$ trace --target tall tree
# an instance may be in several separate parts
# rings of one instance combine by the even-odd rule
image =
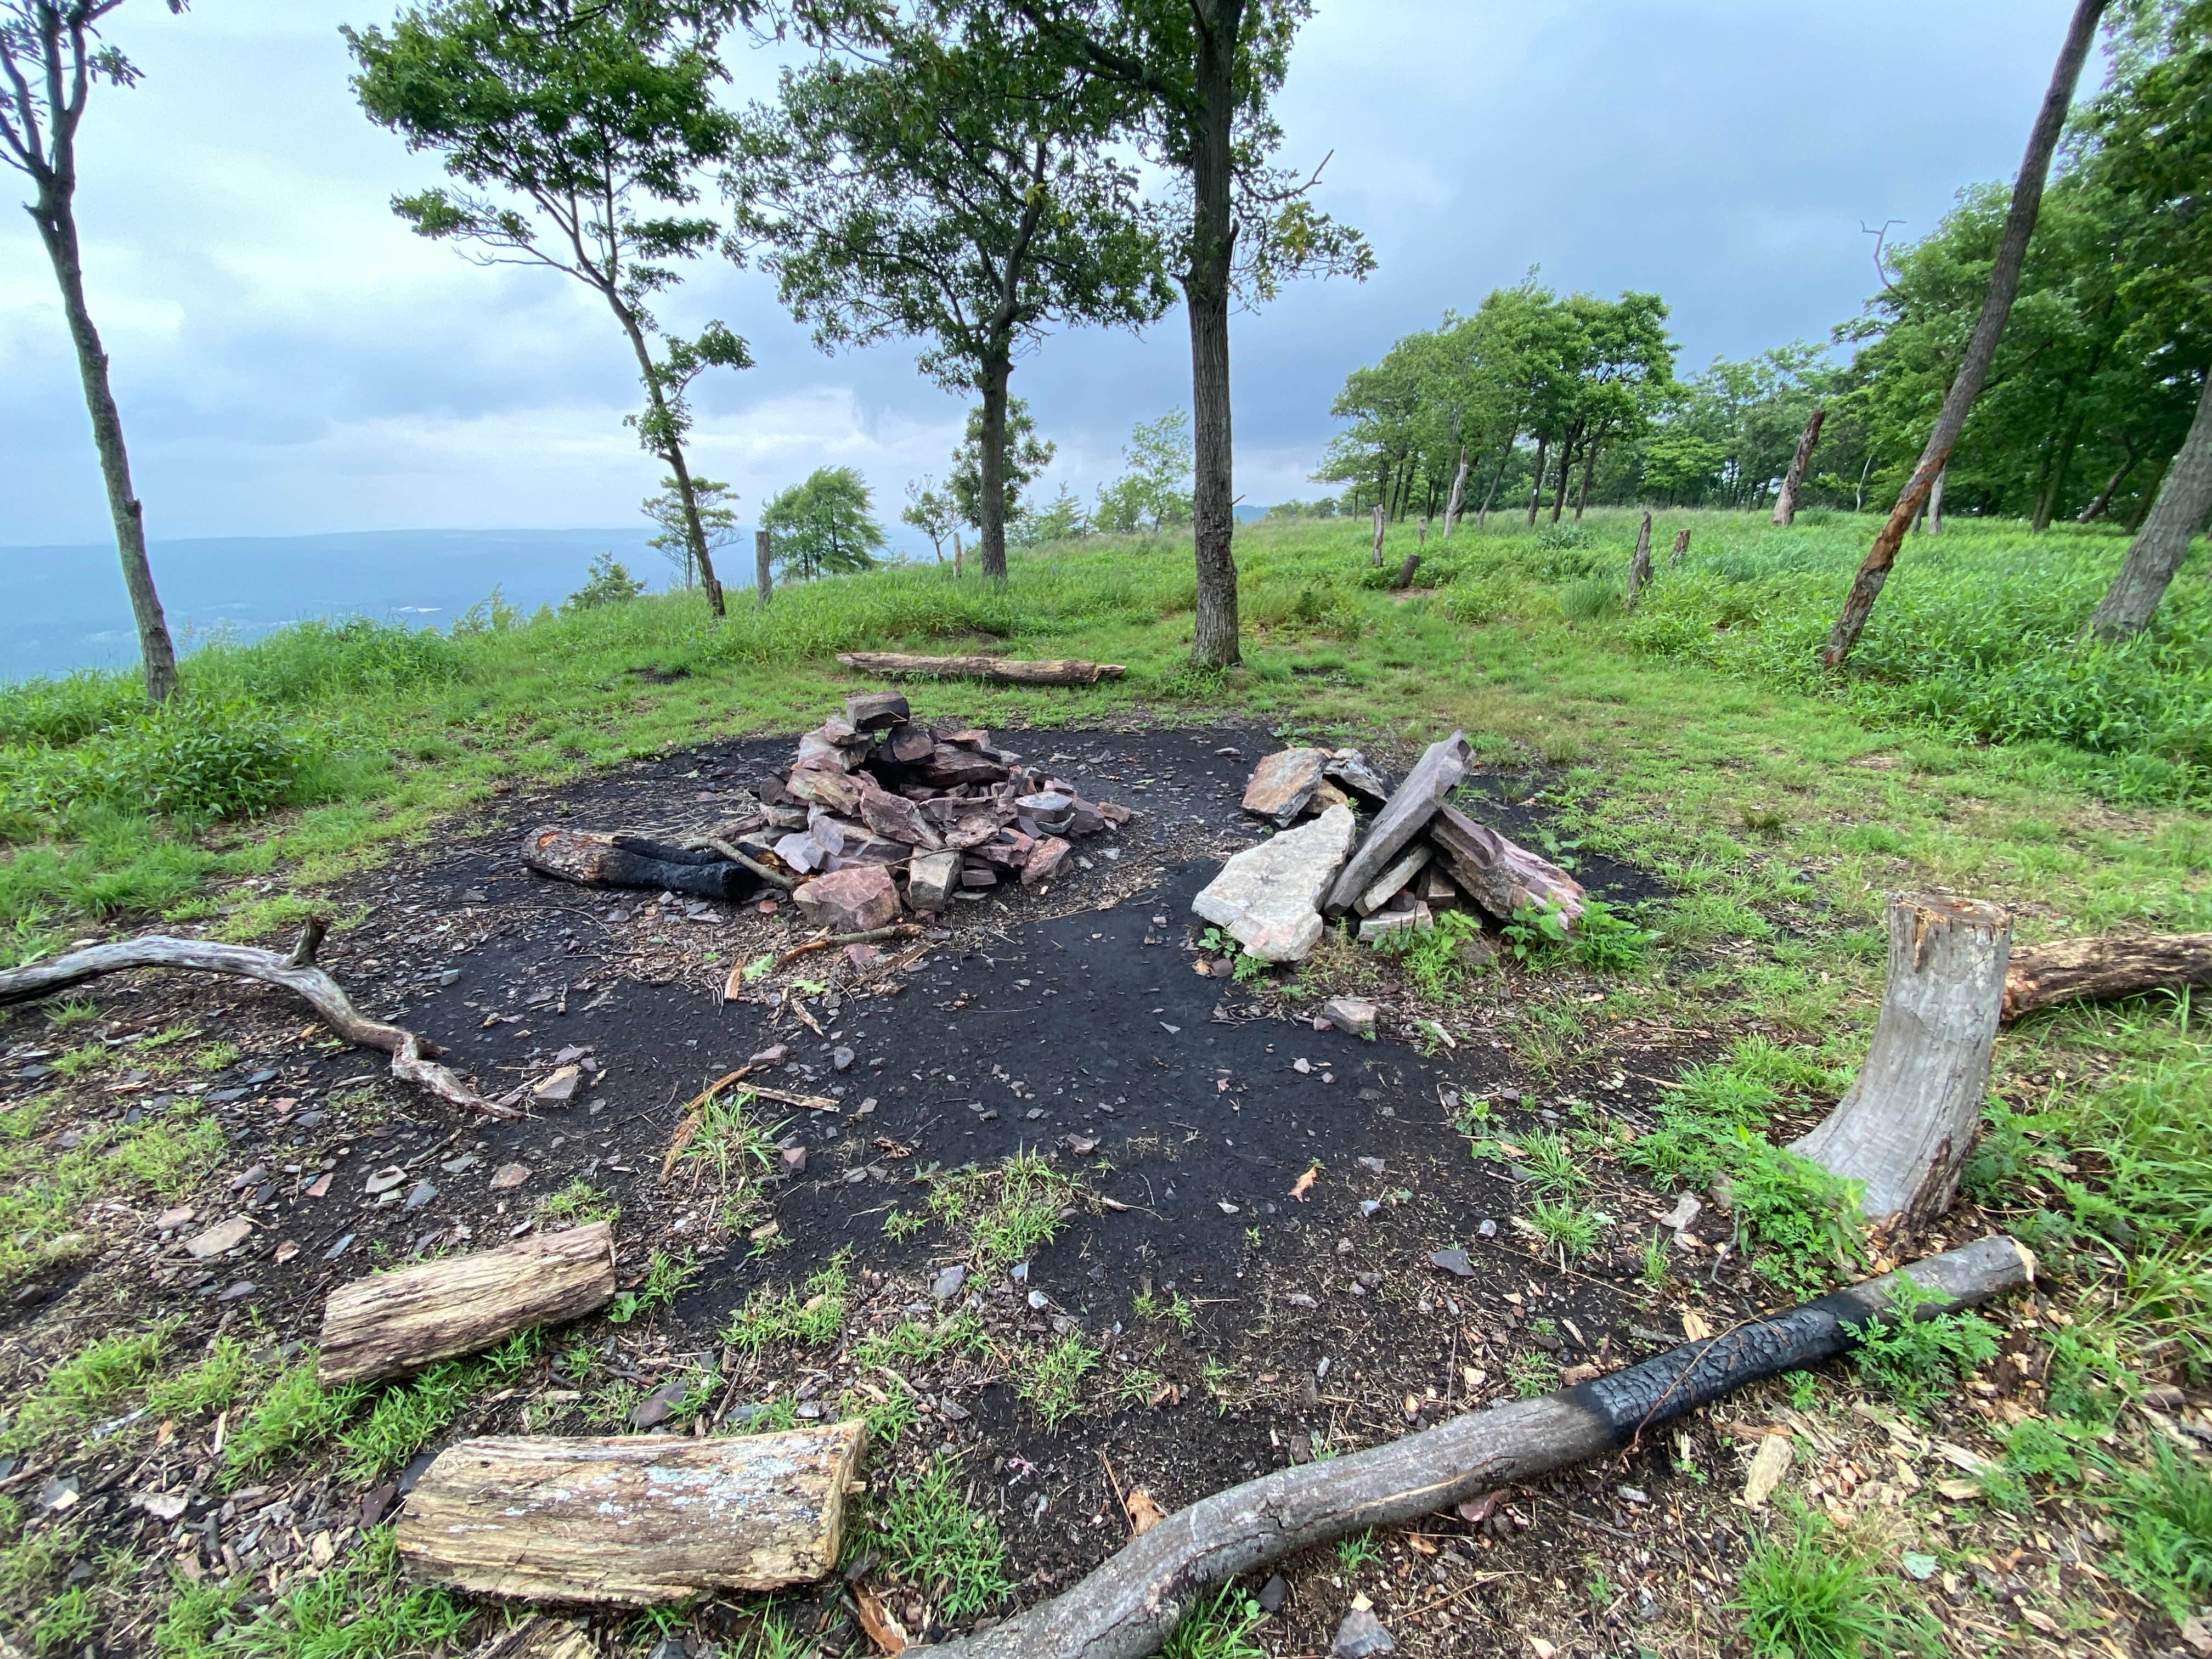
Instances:
[[[998,422],[1000,455],[997,523],[1003,537],[1006,526],[1020,516],[1022,491],[1054,459],[1057,446],[1036,434],[1035,421],[1024,399],[1008,398]],[[947,487],[957,520],[976,528],[988,538],[992,494],[987,488],[990,415],[987,406],[970,409],[962,444],[955,452]],[[1004,574],[1003,549],[997,574]]]
[[[2091,47],[2107,0],[2079,0],[2026,149],[1979,317],[1914,472],[1860,568],[1822,653],[1823,663],[1831,669],[1840,665],[1856,644],[1875,605],[1902,542],[1954,448],[1993,359],[2014,298],[2054,152],[2062,134],[2082,65]]]
[[[127,592],[133,609],[146,691],[154,702],[166,702],[177,686],[175,654],[147,556],[143,505],[133,488],[120,414],[109,380],[108,359],[86,300],[82,252],[73,207],[79,179],[76,143],[92,86],[102,81],[118,88],[135,85],[139,73],[118,49],[100,41],[100,26],[124,0],[0,0],[0,158],[28,177],[33,195],[25,205],[39,230],[59,286],[106,491]],[[167,0],[172,14],[183,11],[186,0]]]
[[[906,492],[907,504],[900,514],[901,521],[927,536],[931,540],[937,562],[942,564],[944,544],[953,532],[957,513],[951,500],[936,489],[933,479],[927,477],[920,480],[909,480]]]
[[[1312,12],[1311,0],[991,0],[1024,22],[1043,48],[1113,100],[1143,152],[1172,178],[1176,191],[1158,216],[1174,247],[1172,264],[1184,294],[1191,337],[1195,469],[1193,511],[1198,586],[1192,659],[1203,667],[1240,661],[1235,565],[1229,319],[1234,298],[1270,299],[1285,280],[1310,273],[1367,274],[1373,258],[1363,238],[1316,209],[1309,197],[1318,175],[1299,178],[1271,162],[1283,137],[1268,106],[1285,80],[1295,33]]]
[[[1172,299],[1160,239],[1139,217],[1134,173],[1109,152],[1110,110],[1031,39],[1010,38],[987,15],[941,17],[935,29],[879,22],[858,43],[866,57],[835,57],[783,75],[777,106],[754,106],[725,182],[737,216],[732,253],[757,246],[794,314],[811,322],[824,350],[905,334],[927,339],[921,366],[947,389],[972,386],[980,395],[974,516],[985,574],[1006,576],[1009,380],[1017,357],[1054,324],[1139,326],[1164,314]]]
[[[690,540],[690,516],[686,513],[684,499],[672,475],[664,479],[661,491],[642,501],[641,509],[658,528],[647,542],[682,573],[685,589],[692,588],[698,574]],[[738,493],[726,483],[696,477],[692,480],[691,513],[696,514],[709,550],[716,553],[736,539],[738,532]]]
[[[351,84],[369,118],[404,137],[410,150],[436,152],[465,190],[433,189],[393,198],[392,210],[423,236],[471,244],[479,263],[542,265],[579,279],[605,300],[635,356],[647,407],[632,420],[643,447],[664,460],[675,483],[690,550],[716,617],[724,605],[684,442],[692,422],[687,391],[706,368],[750,367],[745,343],[718,321],[691,339],[664,336],[647,301],[678,281],[675,264],[714,245],[721,228],[713,218],[676,212],[697,202],[702,171],[729,158],[738,133],[737,118],[716,106],[714,88],[727,76],[714,52],[736,6],[704,0],[438,0],[401,13],[390,30],[341,28],[359,67]]]

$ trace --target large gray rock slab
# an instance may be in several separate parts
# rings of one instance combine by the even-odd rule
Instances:
[[[1230,859],[1218,876],[1194,900],[1193,911],[1226,931],[1251,955],[1273,963],[1303,960],[1318,943],[1324,926],[1317,907],[1350,849],[1357,826],[1348,807],[1334,805],[1299,829],[1285,831]]]
[[[1456,732],[1430,747],[1377,815],[1367,837],[1339,874],[1324,905],[1330,915],[1340,915],[1352,906],[1405,845],[1421,831],[1451,791],[1463,781],[1472,754],[1462,732]]]

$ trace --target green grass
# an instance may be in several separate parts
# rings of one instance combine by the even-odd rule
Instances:
[[[842,1335],[852,1298],[848,1253],[840,1252],[799,1287],[760,1288],[752,1292],[721,1330],[721,1340],[750,1358],[784,1347],[820,1347],[834,1342]]]
[[[316,1379],[317,1362],[310,1357],[277,1376],[260,1401],[233,1427],[225,1445],[221,1480],[228,1486],[241,1486],[255,1475],[268,1473],[282,1462],[318,1452],[345,1427],[368,1392],[355,1383],[325,1390]]]
[[[121,1333],[96,1340],[79,1352],[56,1364],[23,1400],[0,1439],[0,1444],[15,1451],[34,1449],[118,1413],[121,1404],[155,1374],[176,1325],[169,1322],[143,1331]]]
[[[900,1582],[921,1587],[950,1620],[963,1620],[990,1612],[1012,1591],[1006,1574],[1004,1548],[994,1520],[974,1507],[961,1486],[963,1474],[956,1460],[932,1457],[920,1474],[901,1478],[870,1517],[866,1537],[887,1571]]]
[[[605,1314],[611,1323],[625,1324],[667,1307],[697,1279],[700,1270],[687,1254],[655,1249],[649,1255],[646,1273],[635,1286],[619,1292]]]
[[[539,1200],[535,1208],[539,1218],[556,1224],[574,1225],[604,1220],[612,1222],[619,1219],[622,1212],[620,1204],[601,1194],[580,1176],[562,1188]]]
[[[1784,1534],[1756,1540],[1729,1606],[1741,1617],[1744,1633],[1755,1659],[1853,1659],[1906,1649],[1933,1656],[1945,1650],[1925,1613],[1901,1607],[1902,1593],[1854,1539],[1837,1532],[1819,1515],[1801,1507],[1779,1523]]]
[[[931,1323],[908,1318],[889,1329],[870,1333],[853,1345],[851,1354],[854,1364],[864,1368],[884,1364],[891,1368],[931,1363],[957,1355],[981,1352],[987,1346],[982,1322],[973,1314],[956,1313]]]
[[[171,1597],[154,1630],[153,1649],[165,1659],[410,1659],[462,1646],[476,1617],[468,1603],[444,1589],[410,1585],[399,1571],[391,1528],[372,1530],[351,1555],[320,1574],[299,1575],[273,1602],[255,1595],[252,1582],[173,1579]]]
[[[1065,1213],[1089,1196],[1079,1181],[1053,1168],[1042,1155],[1024,1150],[995,1166],[975,1166],[934,1176],[927,1200],[933,1214],[965,1241],[975,1265],[985,1273],[1003,1269],[1030,1257],[1057,1235]]]
[[[1255,1636],[1266,1620],[1257,1601],[1233,1583],[1195,1599],[1160,1649],[1163,1659],[1269,1659],[1268,1650],[1259,1644]]]
[[[1012,1377],[1016,1391],[1049,1428],[1054,1428],[1082,1410],[1081,1390],[1083,1379],[1097,1368],[1102,1357],[1100,1350],[1085,1341],[1079,1334],[1071,1334],[1052,1346],[1031,1351],[1017,1368]]]
[[[1996,1357],[1999,1330],[1977,1314],[1915,1314],[1925,1303],[1942,1299],[1908,1279],[1899,1278],[1891,1293],[1891,1318],[1863,1332],[1851,1354],[1860,1376],[1898,1403],[1917,1413],[1950,1397],[1961,1378]]]

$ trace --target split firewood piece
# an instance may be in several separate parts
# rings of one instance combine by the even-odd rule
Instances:
[[[615,1295],[615,1252],[611,1223],[604,1222],[532,1237],[495,1249],[448,1257],[347,1283],[330,1293],[321,1328],[318,1380],[325,1387],[399,1376],[443,1359],[481,1351],[521,1330],[569,1322],[605,1305]]]
[[[833,1425],[743,1437],[617,1436],[602,1437],[501,1437],[465,1440],[439,1455],[415,1486],[397,1528],[396,1549],[416,1575],[483,1595],[640,1606],[680,1601],[709,1591],[767,1591],[821,1579],[836,1566],[848,1492],[865,1436],[864,1424],[851,1420]]]
[[[750,871],[716,853],[695,851],[678,845],[624,834],[577,830],[549,826],[539,828],[525,839],[523,863],[539,872],[579,884],[653,889],[720,900],[738,900],[752,890],[756,878]]]
[[[2008,912],[1995,905],[1942,896],[1899,895],[1889,902],[1888,983],[1866,1060],[1848,1091],[1826,1119],[1789,1149],[1843,1178],[1861,1183],[1863,1216],[1878,1228],[1914,1224],[1947,1211],[1980,1120],[2006,983],[2011,925]]]
[[[1450,877],[1480,906],[1501,921],[1510,921],[1523,908],[1557,910],[1570,933],[1579,921],[1585,908],[1586,890],[1568,873],[1453,807],[1441,806],[1428,825],[1429,839],[1443,852]]]
[[[1975,1305],[2033,1282],[2033,1257],[2009,1237],[1995,1235],[1778,1315],[1759,1318],[1576,1387],[1465,1414],[1425,1431],[1345,1456],[1285,1468],[1191,1504],[1144,1530],[1078,1585],[979,1634],[941,1646],[908,1650],[915,1659],[1036,1659],[1036,1656],[1081,1656],[1081,1659],[1139,1659],[1154,1652],[1190,1607],[1217,1585],[1297,1550],[1364,1529],[1446,1510],[1456,1504],[1630,1445],[1646,1432],[1765,1377],[1829,1360],[1849,1350],[1869,1326],[1893,1317],[1898,1280],[1907,1275],[1932,1297],[1916,1310],[1918,1316]]]
[[[75,951],[52,959],[0,972],[0,1006],[27,1000],[107,974],[143,968],[169,968],[234,975],[277,986],[305,999],[332,1029],[349,1042],[389,1054],[395,1079],[425,1089],[447,1102],[495,1118],[511,1119],[522,1115],[515,1107],[477,1095],[447,1066],[434,1062],[442,1051],[436,1044],[409,1030],[363,1017],[330,975],[313,966],[314,944],[320,939],[325,924],[314,920],[306,927],[299,947],[288,956],[250,947],[159,935],[147,935]]]
[[[1404,846],[1423,830],[1441,804],[1464,778],[1472,752],[1462,733],[1456,732],[1430,747],[1376,816],[1366,838],[1342,869],[1328,894],[1324,908],[1333,916],[1349,910]]]
[[[1094,684],[1103,678],[1120,678],[1127,672],[1124,665],[1072,659],[1031,660],[974,655],[939,657],[886,653],[839,653],[839,664],[864,672],[884,675],[913,675],[981,679],[1006,684],[1073,685]]]
[[[598,1659],[598,1652],[582,1627],[574,1622],[536,1613],[496,1635],[471,1656],[471,1659]]]
[[[2008,960],[2001,1019],[2008,1024],[2032,1012],[2073,1000],[2106,1000],[2162,988],[2212,985],[2212,933],[2136,938],[2090,938],[2014,946]]]

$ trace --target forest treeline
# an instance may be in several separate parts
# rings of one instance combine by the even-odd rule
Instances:
[[[1379,501],[1392,518],[1443,514],[1464,465],[1467,507],[1558,516],[1603,502],[1754,508],[1772,502],[1813,411],[1826,411],[1801,502],[1886,511],[1908,480],[1984,302],[2013,191],[1997,182],[1969,187],[1932,232],[1898,246],[1881,234],[1874,245],[1878,290],[1822,344],[1798,342],[1681,374],[1660,295],[1557,294],[1535,275],[1395,343],[1380,362],[1349,375],[1333,411],[1347,422],[1316,476],[1345,489],[1306,510],[1370,512]],[[1948,469],[1941,511],[2026,519],[2039,530],[2060,519],[2140,523],[2189,428],[2212,356],[2212,289],[2202,257],[2206,176],[2186,177],[2212,109],[2202,7],[2140,7],[2113,32],[2114,69],[2102,93],[2076,108],[2033,230],[2013,310]]]

